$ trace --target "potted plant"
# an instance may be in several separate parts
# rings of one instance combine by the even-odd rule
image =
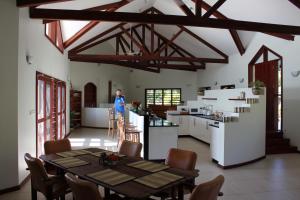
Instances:
[[[252,91],[254,95],[259,95],[263,94],[263,91],[265,91],[261,88],[265,87],[265,86],[264,82],[260,81],[261,80],[257,80],[255,81],[251,83],[250,82],[250,87],[252,87]]]

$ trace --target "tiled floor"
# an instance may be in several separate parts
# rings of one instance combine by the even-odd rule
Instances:
[[[197,168],[200,169],[200,175],[196,180],[197,183],[201,183],[211,179],[220,174],[225,175],[225,183],[222,190],[225,195],[220,200],[300,200],[300,154],[275,155],[269,156],[265,159],[259,162],[239,168],[227,170],[222,170],[212,163],[210,157],[209,147],[192,139],[185,138],[183,139],[179,139],[179,148],[194,150],[198,155]],[[112,150],[116,150],[116,140],[110,138],[106,136],[106,130],[86,129],[77,129],[71,136],[71,140],[73,148],[96,147],[106,148]],[[0,200],[30,200],[30,184],[28,183],[19,191],[0,196]],[[40,194],[38,199],[44,199]],[[66,199],[72,199],[70,195]]]

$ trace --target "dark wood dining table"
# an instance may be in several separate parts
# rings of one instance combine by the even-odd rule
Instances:
[[[68,172],[78,176],[82,179],[89,181],[103,187],[105,191],[105,199],[112,199],[110,195],[112,191],[117,194],[123,195],[127,199],[148,199],[149,197],[167,190],[172,190],[178,192],[178,199],[183,200],[184,196],[183,188],[185,183],[192,180],[199,175],[197,170],[191,171],[183,170],[175,168],[170,168],[163,170],[176,175],[182,176],[182,179],[173,182],[159,188],[154,188],[144,185],[133,180],[129,181],[113,186],[97,180],[92,178],[86,175],[88,174],[100,171],[106,169],[112,169],[122,173],[127,174],[133,176],[137,178],[152,174],[152,173],[144,170],[131,167],[131,166],[126,165],[143,159],[135,158],[123,157],[116,165],[112,166],[105,166],[99,162],[99,158],[91,154],[80,155],[75,157],[88,162],[89,164],[77,167],[67,168],[61,166],[52,161],[61,157],[56,154],[50,154],[48,155],[41,155],[40,157],[44,162],[49,164],[55,166],[61,174]],[[91,152],[96,152],[103,151],[102,149],[94,148],[84,149]]]

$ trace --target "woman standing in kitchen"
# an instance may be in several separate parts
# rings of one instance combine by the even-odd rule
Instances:
[[[119,89],[116,90],[116,95],[115,99],[114,104],[115,115],[117,120],[117,124],[119,136],[119,138],[118,147],[125,139],[125,118],[124,120],[125,112],[125,98],[122,94],[122,91]]]

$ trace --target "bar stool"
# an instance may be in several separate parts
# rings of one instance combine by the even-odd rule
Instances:
[[[142,132],[136,129],[134,129],[126,128],[125,133],[125,139],[133,142],[140,142],[140,132]]]
[[[125,134],[125,121],[124,117],[120,114],[118,114],[117,125],[117,132],[118,142],[118,146],[124,141],[126,137]]]
[[[109,109],[109,123],[108,132],[108,136],[112,136],[114,138],[117,134],[117,130],[115,126],[115,122],[118,120],[115,118],[115,114],[114,109],[110,108]]]

